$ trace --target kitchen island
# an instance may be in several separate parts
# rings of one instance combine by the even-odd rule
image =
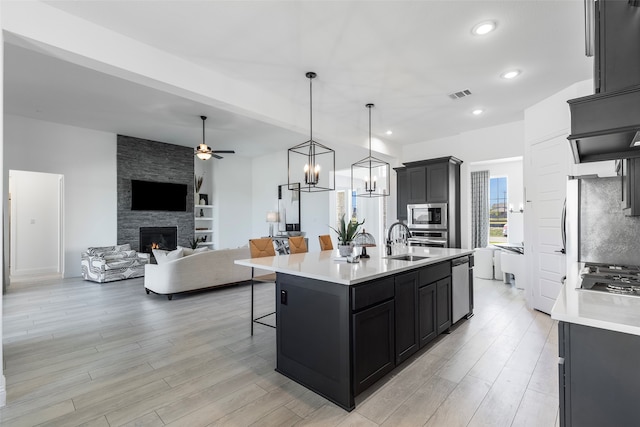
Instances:
[[[276,370],[348,410],[355,409],[354,397],[373,384],[443,332],[447,332],[452,323],[452,299],[451,260],[471,256],[471,267],[473,250],[417,247],[408,247],[388,257],[379,247],[367,250],[371,257],[352,264],[338,259],[336,251],[314,252],[234,261],[238,264],[276,272],[276,337],[277,353]],[[472,275],[470,270],[468,315],[472,314]]]
[[[577,426],[583,427],[608,425],[623,426],[636,426],[640,417],[640,408],[637,404],[637,397],[640,390],[640,371],[637,366],[640,353],[640,297],[581,289],[580,273],[585,264],[577,262],[568,267],[567,277],[550,315],[558,321],[560,427]]]

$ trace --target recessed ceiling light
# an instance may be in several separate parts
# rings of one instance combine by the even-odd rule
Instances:
[[[475,115],[479,115],[483,113],[484,111],[481,109],[476,109],[472,111],[472,114]]]
[[[485,21],[475,25],[472,29],[472,33],[476,35],[485,35],[493,31],[496,27],[496,23],[493,21]]]
[[[518,76],[521,72],[518,70],[511,70],[501,74],[501,77],[505,79],[512,79]]]
[[[391,135],[393,132],[391,130],[387,130],[386,133],[387,135]]]

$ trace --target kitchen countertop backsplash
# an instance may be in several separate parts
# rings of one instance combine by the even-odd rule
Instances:
[[[640,265],[640,217],[630,217],[624,215],[621,198],[621,179],[616,177],[610,178],[584,179],[582,183],[583,187],[581,197],[580,224],[582,238],[580,244],[580,260],[584,262],[591,262],[608,263],[622,265]]]

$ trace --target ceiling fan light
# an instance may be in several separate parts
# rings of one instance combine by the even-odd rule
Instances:
[[[211,158],[212,154],[211,153],[203,152],[197,152],[196,155],[199,159],[203,160],[207,160]]]

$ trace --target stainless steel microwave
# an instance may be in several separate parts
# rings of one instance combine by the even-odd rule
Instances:
[[[408,221],[408,227],[414,229],[447,229],[447,203],[433,203],[431,204],[413,204],[407,205]]]

